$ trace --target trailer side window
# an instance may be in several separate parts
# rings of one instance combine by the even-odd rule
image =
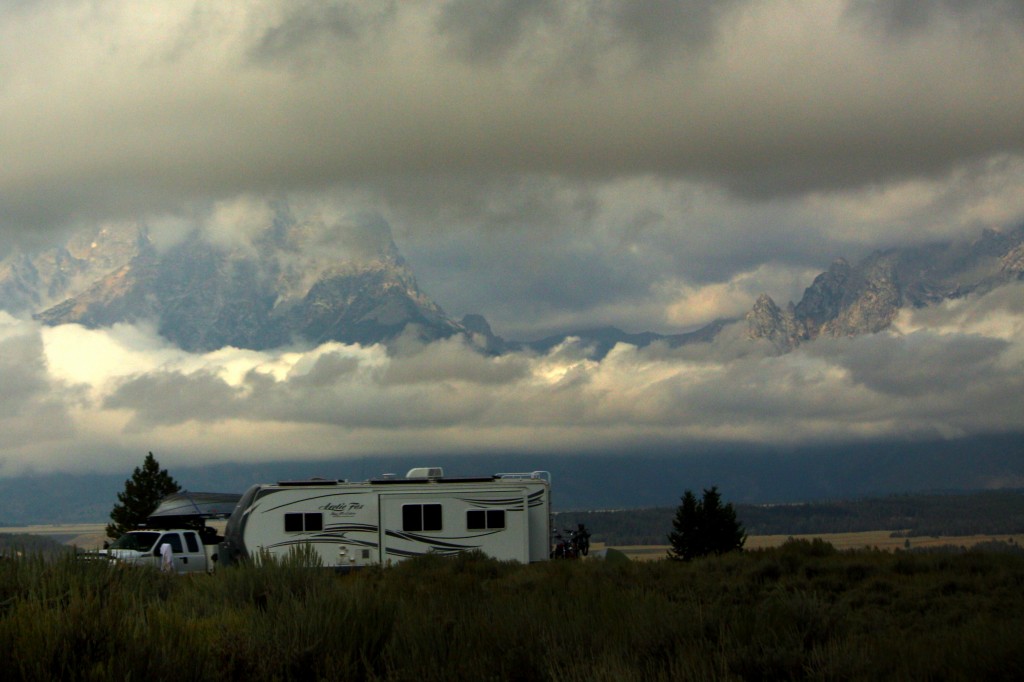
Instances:
[[[319,513],[308,513],[304,514],[305,530],[308,531],[323,531],[323,514],[318,512]]]
[[[467,510],[467,530],[503,529],[506,527],[505,516],[505,510]]]
[[[319,531],[323,530],[323,524],[322,513],[285,513],[284,518],[285,532]]]
[[[408,504],[402,506],[403,531],[442,531],[442,504]]]

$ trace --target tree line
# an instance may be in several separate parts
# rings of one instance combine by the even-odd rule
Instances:
[[[669,558],[687,560],[713,554],[721,554],[742,548],[746,535],[742,525],[737,520],[734,505],[724,503],[716,486],[705,490],[699,501],[691,490],[685,490],[673,522],[673,531],[667,536],[672,548]],[[118,501],[110,513],[111,523],[106,526],[107,537],[115,539],[127,532],[143,525],[164,497],[179,492],[182,488],[166,469],[161,469],[153,453],[149,452],[142,463],[125,482],[125,489],[117,495]]]
[[[580,511],[555,513],[555,528],[584,525],[592,532],[592,541],[615,545],[676,545],[684,542],[695,547],[679,554],[721,553],[723,546],[742,547],[744,535],[793,535],[888,530],[910,537],[1024,533],[1024,490],[998,490],[967,493],[944,493],[908,494],[864,499],[783,504],[725,504],[717,487],[704,490],[701,500],[689,490],[685,491],[677,508],[670,507],[609,511]],[[150,451],[140,467],[136,467],[112,511],[106,535],[113,538],[144,523],[164,496],[180,491],[181,487]],[[715,541],[700,538],[701,533],[718,537]]]
[[[736,515],[749,535],[791,535],[888,530],[911,536],[951,536],[981,534],[991,535],[1024,533],[1024,490],[994,490],[963,493],[923,493],[848,500],[769,505],[735,504]],[[593,532],[593,541],[616,545],[664,545],[676,510],[672,506],[608,511],[576,511],[560,512],[555,515],[557,526],[569,527],[583,522]]]

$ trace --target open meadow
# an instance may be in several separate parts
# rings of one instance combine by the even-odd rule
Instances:
[[[952,548],[967,549],[988,543],[999,542],[1024,547],[1024,534],[981,534],[958,536],[917,536],[909,538],[887,530],[844,533],[821,533],[801,535],[756,535],[748,536],[744,545],[745,550],[757,550],[778,547],[791,540],[813,541],[817,539],[828,543],[838,550],[851,550],[872,549],[891,552],[901,550],[933,550],[941,548]],[[613,547],[633,560],[647,561],[665,558],[669,545],[628,545]],[[594,543],[594,547],[598,552],[606,547],[601,543]]]
[[[430,556],[346,575],[312,567],[301,553],[280,564],[235,567],[208,575],[176,576],[74,558],[69,552],[50,560],[31,555],[0,560],[0,649],[7,679],[298,680],[480,680],[1024,679],[1024,556],[1013,551],[919,552],[868,550],[839,551],[823,541],[789,540],[781,546],[689,561],[629,561],[613,551],[603,560],[545,562],[526,566],[474,555]]]
[[[821,539],[840,550],[861,549],[877,549],[887,551],[910,549],[931,549],[942,547],[970,548],[976,545],[991,542],[1003,542],[1024,546],[1024,534],[985,534],[938,536],[917,536],[908,538],[887,529],[863,532],[796,534],[752,535],[747,537],[744,548],[750,550],[778,547],[790,539],[807,540]],[[49,524],[44,525],[13,527],[0,527],[0,534],[27,534],[50,538],[63,544],[85,550],[94,550],[100,548],[106,539],[104,524]],[[669,545],[613,545],[612,548],[622,552],[632,560],[648,560],[665,558]],[[591,545],[596,553],[609,547],[605,543],[596,542]],[[210,524],[215,527],[224,523],[215,521]]]

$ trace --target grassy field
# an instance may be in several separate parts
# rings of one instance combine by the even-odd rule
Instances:
[[[921,553],[863,550],[840,552],[823,541],[790,540],[778,547],[684,562],[604,560],[547,562],[526,566],[466,554],[452,559],[429,555],[388,569],[370,569],[345,576],[310,568],[308,556],[258,567],[243,566],[208,575],[177,577],[151,570],[110,567],[105,562],[27,557],[0,561],[0,648],[6,679],[293,680],[815,680],[1024,680],[1024,555],[991,552]]]
[[[910,538],[894,537],[892,530],[849,533],[832,533],[801,535],[753,535],[748,537],[744,546],[749,550],[779,547],[789,539],[808,540],[819,538],[840,550],[873,549],[892,551],[906,549],[924,549],[949,546],[967,548],[983,543],[997,541],[1013,543],[1024,547],[1024,534],[914,537]],[[86,550],[92,550],[100,548],[106,539],[104,524],[70,524],[0,528],[0,534],[29,534],[52,538],[64,544]],[[669,545],[646,545],[642,546],[613,546],[633,560],[653,560],[665,558]],[[598,556],[607,547],[602,543],[593,543],[593,549]]]
[[[767,549],[781,546],[790,539],[803,540],[821,539],[839,550],[875,549],[885,551],[892,551],[908,549],[933,549],[941,547],[954,547],[968,549],[980,544],[992,542],[1003,542],[1024,546],[1024,534],[951,536],[936,536],[907,538],[893,535],[892,530],[849,533],[831,533],[800,535],[772,535],[748,536],[744,548],[748,550]],[[669,549],[669,545],[648,545],[644,546],[619,546],[615,548],[634,560],[654,560],[664,558]],[[595,543],[594,548],[599,551],[605,548],[603,544]]]

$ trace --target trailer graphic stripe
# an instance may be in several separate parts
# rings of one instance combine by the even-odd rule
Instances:
[[[340,493],[335,490],[327,493],[301,498],[258,510],[264,513],[273,511],[294,505],[300,505],[315,500],[326,498],[335,498],[341,496],[357,496],[363,493],[356,492]],[[284,490],[267,491],[259,500],[261,502],[272,494],[276,493],[287,492]]]

